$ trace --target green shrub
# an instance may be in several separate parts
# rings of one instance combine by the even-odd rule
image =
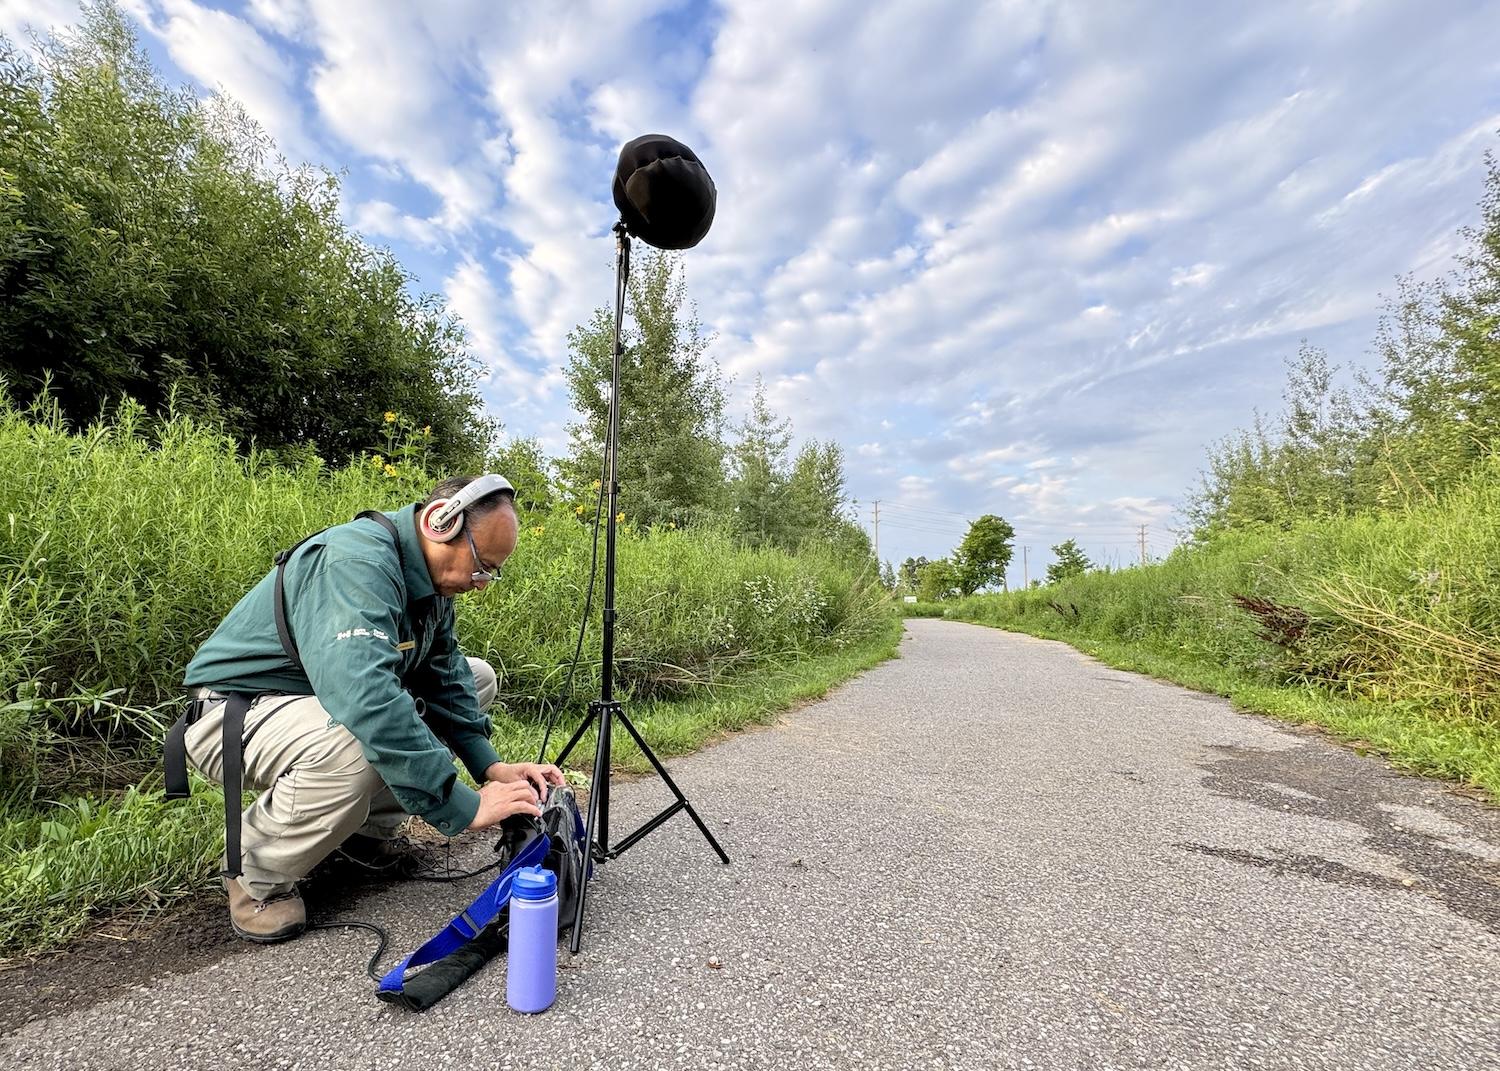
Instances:
[[[84,742],[112,748],[116,763],[155,758],[157,741],[174,714],[186,661],[239,598],[270,568],[273,555],[312,531],[347,520],[363,508],[396,508],[421,497],[435,480],[400,449],[332,470],[311,454],[295,469],[237,452],[231,440],[187,418],[153,422],[128,405],[115,421],[72,434],[56,411],[42,404],[25,411],[0,405],[0,590],[0,724],[0,745],[13,791],[29,779],[65,791],[80,774],[67,749]],[[639,699],[682,697],[746,669],[846,647],[881,628],[886,595],[872,576],[856,576],[832,554],[745,548],[715,528],[638,530],[629,520],[628,488],[618,547],[618,688]],[[557,503],[549,512],[526,513],[520,543],[499,585],[457,601],[460,639],[468,653],[491,660],[501,672],[501,702],[519,717],[535,716],[546,700],[582,700],[597,693],[602,578],[596,586],[589,642],[570,697],[559,696],[587,586],[591,530],[571,503]]]
[[[222,798],[216,790],[202,791],[185,803],[166,803],[159,792],[142,792],[132,787],[119,795],[100,799],[70,798],[45,810],[0,820],[0,898],[7,906],[0,918],[0,954],[59,943],[83,931],[100,915],[127,908],[135,912],[156,909],[202,884],[215,867],[222,847]]]

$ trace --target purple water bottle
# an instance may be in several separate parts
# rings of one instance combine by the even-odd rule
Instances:
[[[520,1012],[533,1013],[544,1011],[553,1003],[556,993],[558,918],[559,906],[556,875],[542,866],[520,869],[514,876],[509,909],[509,949],[507,965],[507,1001],[512,1008]]]

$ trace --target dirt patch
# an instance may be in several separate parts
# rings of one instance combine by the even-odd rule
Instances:
[[[0,968],[0,1034],[9,1034],[29,1022],[105,1001],[123,992],[167,976],[195,971],[229,956],[254,949],[234,936],[228,925],[226,900],[222,893],[207,893],[148,923],[109,926],[58,951]]]
[[[173,906],[167,913],[145,922],[117,920],[100,924],[94,933],[55,951],[0,966],[0,1036],[13,1032],[27,1023],[103,1003],[129,990],[145,987],[167,977],[195,972],[232,955],[253,953],[260,947],[237,938],[230,929],[226,895],[215,889]],[[301,887],[312,922],[348,915],[364,896],[392,884],[392,880],[374,879],[353,865],[332,859],[319,866]],[[407,836],[428,848],[423,860],[436,870],[457,869],[461,864],[430,841],[445,841],[437,832],[418,827],[408,829]]]

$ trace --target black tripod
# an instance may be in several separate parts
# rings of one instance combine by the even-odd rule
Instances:
[[[601,699],[590,702],[586,716],[554,761],[560,767],[590,726],[597,722],[597,739],[586,824],[586,840],[593,862],[616,858],[679,811],[685,810],[724,864],[731,862],[711,832],[627,717],[620,702],[613,698],[614,609],[616,529],[618,487],[616,463],[619,433],[619,395],[624,303],[628,280],[631,241],[623,219],[613,227],[617,238],[616,287],[612,381],[605,450],[608,497],[602,640]],[[677,800],[619,842],[612,850],[609,845],[609,792],[612,727],[618,719]],[[572,953],[579,952],[588,883],[586,879],[579,891],[570,944]]]

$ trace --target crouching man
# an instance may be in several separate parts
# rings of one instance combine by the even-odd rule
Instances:
[[[279,565],[242,598],[190,661],[185,677],[191,703],[166,745],[169,795],[174,781],[185,791],[184,757],[207,778],[259,790],[259,797],[227,831],[225,877],[232,929],[241,937],[264,944],[292,938],[304,930],[307,916],[296,884],[336,848],[378,869],[401,854],[396,830],[408,815],[418,815],[447,836],[495,825],[512,814],[537,814],[548,784],[563,783],[554,765],[502,762],[490,740],[487,707],[497,692],[497,674],[485,661],[463,656],[455,642],[453,596],[487,587],[517,544],[518,530],[513,490],[503,476],[446,479],[421,503],[390,513],[369,513],[310,537],[277,560]],[[481,786],[477,792],[458,780],[455,755]]]

